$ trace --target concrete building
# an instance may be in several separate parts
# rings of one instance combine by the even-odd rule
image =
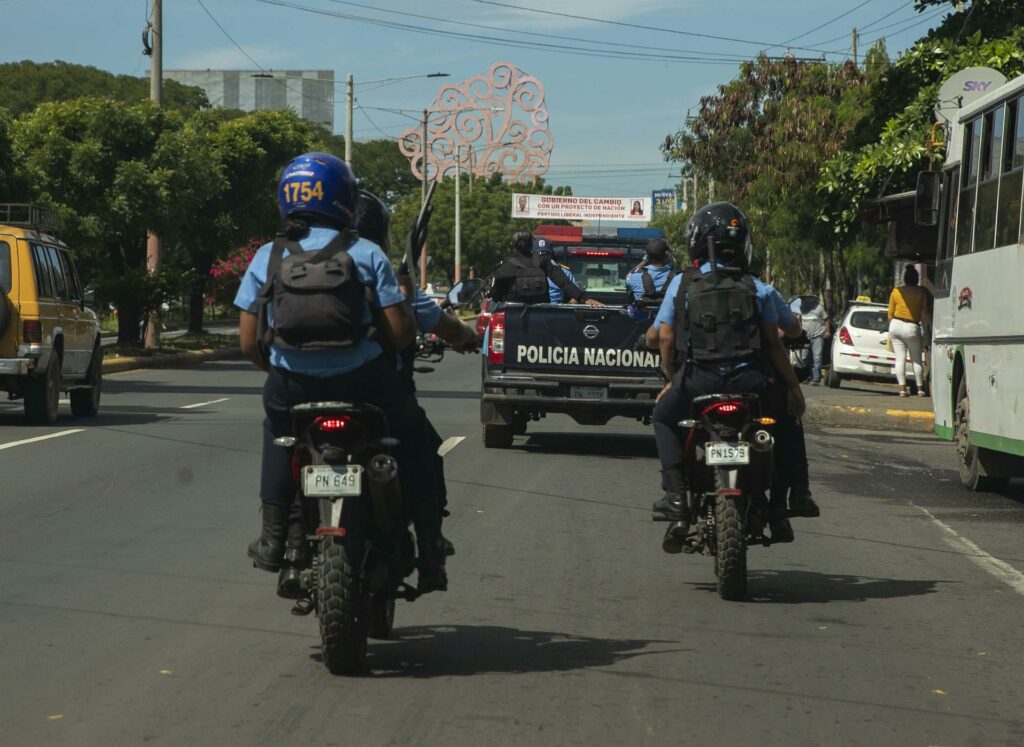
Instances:
[[[211,106],[248,111],[291,108],[302,118],[334,131],[335,71],[325,70],[314,71],[204,70],[164,70],[164,77],[184,84],[202,88],[206,93]]]

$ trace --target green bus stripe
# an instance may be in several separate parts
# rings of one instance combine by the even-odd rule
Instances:
[[[1001,452],[1020,456],[1024,456],[1024,440],[982,433],[975,431],[971,431],[970,436],[970,442],[977,446]]]
[[[934,428],[937,435],[946,440],[953,440],[954,436],[954,429],[937,423]]]

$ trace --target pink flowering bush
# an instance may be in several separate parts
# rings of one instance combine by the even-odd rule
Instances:
[[[207,288],[207,303],[225,305],[231,304],[238,290],[241,280],[255,253],[267,241],[264,239],[254,239],[246,244],[232,251],[225,257],[215,262],[211,268]]]

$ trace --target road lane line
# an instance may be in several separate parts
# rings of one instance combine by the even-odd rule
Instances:
[[[462,436],[454,436],[445,440],[438,449],[437,454],[442,457],[450,452],[460,443],[465,440],[466,437]]]
[[[215,400],[191,404],[183,406],[179,409],[192,409],[205,406],[210,405],[221,403],[229,400],[231,398],[221,398]]]
[[[935,524],[943,531],[944,535],[943,539],[947,544],[956,549],[961,550],[963,555],[987,572],[1008,585],[1019,594],[1024,595],[1024,574],[1009,564],[993,556],[937,518],[926,509],[911,503],[920,510]]]
[[[2,450],[60,437],[71,435],[77,433],[82,432],[87,429],[72,429],[22,440],[0,444],[0,450]]]

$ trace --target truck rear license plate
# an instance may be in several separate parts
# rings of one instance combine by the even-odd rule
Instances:
[[[606,397],[606,389],[602,387],[572,386],[570,392],[571,398],[575,399],[592,400],[604,400]]]
[[[750,461],[750,449],[749,444],[743,443],[709,442],[705,447],[705,462],[709,465],[747,465]]]
[[[894,374],[894,368],[886,365],[872,365],[872,368],[875,373],[886,374]]]
[[[361,492],[362,467],[358,465],[334,466],[327,465],[323,466],[306,466],[303,471],[303,494],[308,497],[344,497],[359,496]]]

